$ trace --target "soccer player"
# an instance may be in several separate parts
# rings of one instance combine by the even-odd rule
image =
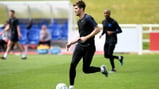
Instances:
[[[85,13],[85,9],[86,5],[84,1],[80,0],[73,5],[74,7],[75,14],[80,18],[78,21],[79,36],[72,41],[70,42],[66,45],[67,51],[71,45],[77,43],[73,54],[72,59],[70,66],[70,71],[69,76],[70,84],[69,89],[74,89],[74,83],[76,75],[76,69],[77,65],[81,59],[82,57],[83,59],[83,72],[86,73],[91,73],[100,72],[106,76],[107,78],[108,74],[108,73],[106,69],[105,65],[100,66],[102,67],[97,67],[91,66],[92,59],[95,51],[95,43],[94,38],[96,34],[100,32],[100,30],[97,25],[97,24],[93,18],[93,17]]]
[[[112,68],[110,72],[112,73],[116,72],[114,61],[114,59],[118,59],[121,65],[123,65],[123,56],[114,56],[113,53],[114,50],[117,42],[117,34],[122,32],[121,28],[120,27],[117,22],[118,21],[116,21],[112,18],[110,17],[111,13],[111,11],[109,10],[104,10],[104,16],[106,18],[102,21],[103,27],[103,31],[101,35],[98,37],[101,38],[105,33],[106,35],[106,36],[104,48],[104,56],[105,58],[109,58],[110,62]]]
[[[9,41],[7,45],[7,48],[2,58],[2,59],[6,59],[11,48],[14,43],[20,50],[22,54],[22,59],[26,59],[26,55],[23,48],[19,43],[18,40],[20,40],[18,39],[22,37],[20,32],[19,21],[18,20],[15,16],[15,11],[14,10],[10,10],[9,13],[10,19],[9,17],[8,23],[6,27],[4,29],[0,34],[0,35],[4,32],[8,30],[10,30],[10,37]]]

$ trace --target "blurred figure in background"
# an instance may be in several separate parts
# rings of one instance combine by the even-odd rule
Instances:
[[[105,19],[102,21],[103,27],[103,31],[99,38],[100,38],[105,34],[106,34],[104,49],[104,57],[109,59],[110,61],[111,66],[112,68],[110,72],[111,73],[117,72],[116,71],[115,66],[114,59],[118,59],[121,65],[123,65],[123,56],[117,56],[113,55],[114,50],[117,42],[117,34],[121,33],[122,31],[120,27],[116,21],[112,18],[110,17],[111,13],[111,11],[109,10],[104,10],[104,15]]]
[[[10,17],[8,21],[8,23],[2,32],[0,32],[0,36],[1,35],[8,30],[10,30],[10,37],[9,41],[7,45],[7,48],[2,58],[2,59],[6,59],[8,55],[9,51],[10,53],[11,48],[14,44],[19,48],[22,54],[22,59],[26,59],[26,55],[23,48],[19,43],[18,41],[20,37],[21,38],[22,37],[20,31],[19,21],[15,16],[15,11],[14,10],[10,10],[9,13],[9,17]]]
[[[4,32],[1,36],[0,42],[0,46],[1,52],[5,52],[6,48],[7,48],[7,44],[9,40],[10,36],[10,31],[8,31]],[[12,48],[12,50],[14,46],[13,44]]]
[[[29,20],[29,22],[28,22],[26,27],[27,31],[26,36],[28,40],[29,34],[29,32],[28,31],[32,28],[33,24],[33,20],[31,20],[33,19]],[[22,45],[25,51],[26,54],[28,52],[28,48],[29,44],[27,41],[26,43]]]
[[[26,28],[28,30],[30,30],[32,28],[33,22],[34,21],[30,20]]]
[[[50,48],[51,44],[51,35],[49,31],[50,30],[48,30],[46,25],[43,25],[41,30],[40,33],[40,40],[39,45],[42,45],[40,44],[44,45],[48,45]]]
[[[9,31],[7,31],[3,33],[0,38],[0,52],[4,52],[5,51],[7,47],[7,43],[9,39]],[[5,24],[0,28],[3,29],[7,26],[8,22],[6,20]]]

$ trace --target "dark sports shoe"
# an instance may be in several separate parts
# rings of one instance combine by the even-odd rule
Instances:
[[[26,60],[27,58],[28,57],[23,57],[20,59]]]
[[[5,57],[1,57],[1,59],[6,60],[6,58]]]
[[[123,61],[124,57],[122,56],[119,57],[120,65],[123,66]]]
[[[101,68],[103,68],[104,71],[101,73],[103,74],[107,77],[108,77],[108,73],[105,65],[102,65]]]

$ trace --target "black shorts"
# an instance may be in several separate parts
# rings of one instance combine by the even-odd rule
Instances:
[[[10,39],[10,41],[14,42],[18,42],[19,38],[18,40],[18,36],[11,36]]]

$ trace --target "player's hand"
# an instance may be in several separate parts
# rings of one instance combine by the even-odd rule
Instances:
[[[42,42],[44,42],[44,40],[39,40]]]
[[[20,37],[18,38],[22,38],[22,35],[21,34],[17,35]]]
[[[101,38],[103,36],[101,35],[98,37]]]
[[[72,44],[73,43],[69,43],[67,44],[66,45],[66,50],[69,51],[69,49]]]
[[[107,31],[108,36],[109,35],[113,34],[113,31]]]

